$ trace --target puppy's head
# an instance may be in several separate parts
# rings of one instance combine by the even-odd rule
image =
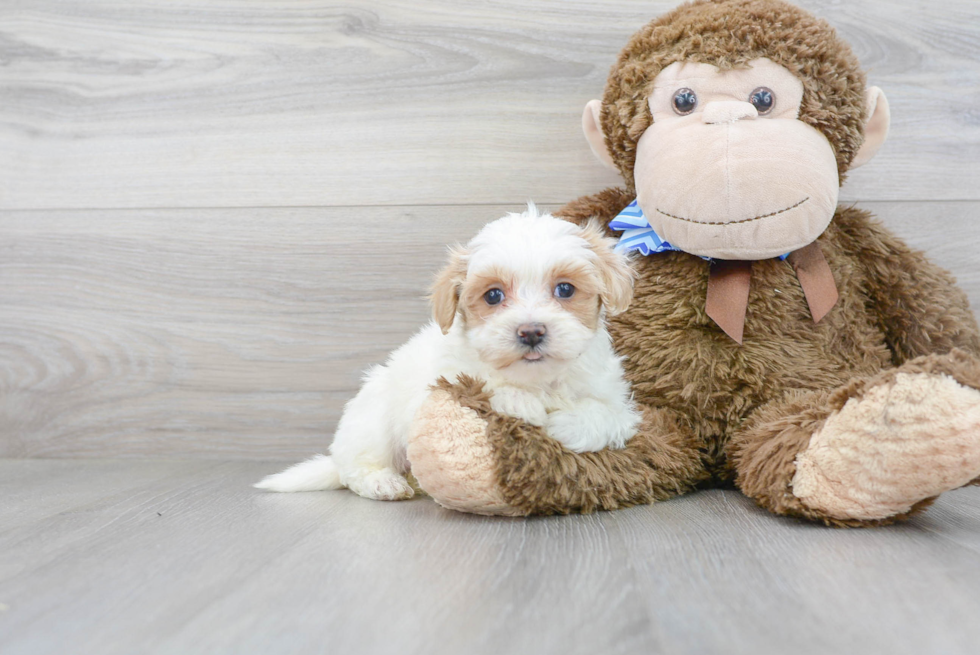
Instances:
[[[533,366],[540,372],[556,369],[581,355],[595,336],[604,330],[603,315],[623,312],[632,300],[633,273],[625,256],[614,250],[615,240],[604,237],[600,223],[592,222],[583,228],[546,214],[541,216],[531,204],[525,213],[508,215],[485,226],[464,248],[452,248],[449,263],[439,274],[432,293],[433,316],[445,334],[457,322],[481,359],[498,369],[517,372]]]

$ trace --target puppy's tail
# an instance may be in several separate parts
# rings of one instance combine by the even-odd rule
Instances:
[[[293,492],[338,489],[342,487],[339,472],[331,456],[317,455],[310,459],[295,465],[279,473],[265,477],[253,487],[278,492]]]

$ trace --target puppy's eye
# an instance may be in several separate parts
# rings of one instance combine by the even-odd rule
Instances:
[[[566,299],[572,297],[575,292],[575,288],[572,284],[568,283],[560,283],[555,287],[554,294],[555,296],[561,299]]]
[[[504,298],[504,294],[502,290],[498,289],[489,289],[483,296],[486,303],[491,306],[496,305],[502,302]]]
[[[759,115],[765,115],[771,111],[775,102],[775,95],[771,90],[765,87],[759,87],[750,94],[749,101],[756,109]]]
[[[676,92],[672,100],[672,105],[675,112],[680,115],[685,115],[689,114],[696,108],[698,101],[697,97],[693,90],[689,88],[682,88]]]

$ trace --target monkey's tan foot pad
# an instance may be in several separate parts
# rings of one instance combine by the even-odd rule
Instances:
[[[487,435],[488,424],[473,409],[462,406],[445,387],[433,390],[415,417],[407,452],[413,475],[421,488],[437,502],[447,508],[471,513],[501,515],[524,515],[505,501],[497,482],[494,453]]]
[[[890,380],[867,390],[863,396],[852,398],[813,435],[807,448],[796,459],[797,470],[792,482],[793,493],[807,506],[839,519],[876,520],[907,513],[916,503],[970,483],[980,475],[980,391],[960,384],[950,376],[927,373],[899,373]]]

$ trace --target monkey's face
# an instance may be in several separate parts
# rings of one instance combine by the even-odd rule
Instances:
[[[817,130],[797,119],[803,94],[803,85],[791,72],[767,59],[756,59],[747,70],[720,71],[713,65],[682,62],[670,65],[657,76],[649,103],[654,122],[638,140],[634,177],[638,203],[656,233],[679,248],[698,255],[726,259],[760,259],[778,256],[811,243],[824,231],[833,216],[838,197],[839,183],[835,154],[828,140]]]
[[[633,172],[637,201],[648,221],[662,238],[692,254],[723,259],[761,259],[779,256],[812,243],[826,228],[834,215],[840,183],[835,151],[823,133],[799,119],[804,90],[802,82],[786,68],[766,58],[753,59],[747,68],[723,71],[710,64],[687,62],[672,63],[656,76],[648,102],[653,121],[637,141]],[[871,158],[887,131],[887,104],[877,87],[868,89],[869,113],[879,117],[851,167]],[[594,151],[606,163],[615,166],[605,148],[598,125],[598,100],[587,106],[582,122]]]

